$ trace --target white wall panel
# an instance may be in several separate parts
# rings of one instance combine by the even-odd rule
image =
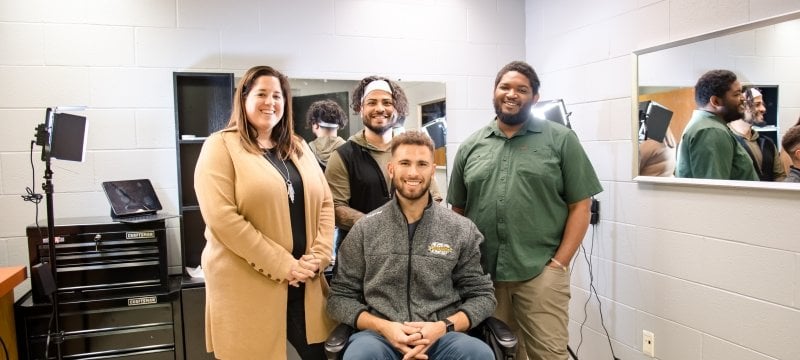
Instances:
[[[134,32],[132,27],[65,24],[45,25],[45,40],[44,44],[45,58],[47,65],[56,66],[131,66],[134,62]]]
[[[485,76],[481,77],[475,76],[470,76],[468,80],[466,91],[467,91],[466,103],[466,107],[472,109],[490,110],[489,114],[494,114],[494,83],[496,76]],[[489,119],[486,120],[488,123]]]
[[[35,139],[36,130],[37,125],[44,122],[46,111],[45,109],[39,109],[23,110],[12,109],[8,110],[0,110],[0,126],[2,126],[3,132],[2,141],[0,141],[0,152],[30,152],[30,142]],[[41,154],[41,147],[36,146],[33,151],[37,154]]]
[[[749,1],[749,8],[750,20],[755,20],[778,15],[788,12],[797,10],[798,4],[796,0],[760,0],[756,1]]]
[[[44,11],[44,6],[45,0],[18,1],[16,0],[0,0],[0,21],[9,22],[41,22]]]
[[[260,1],[258,5],[260,14],[259,21],[261,25],[261,31],[266,32],[283,33],[290,30],[294,33],[307,34],[321,34],[334,35],[334,23],[335,17],[333,0],[299,0],[290,2],[277,0],[271,1]]]
[[[88,127],[88,131],[87,148],[91,150],[136,149],[136,124],[134,116],[134,110],[126,109],[101,109],[99,110],[91,110],[86,112]]]
[[[609,33],[610,49],[609,53],[612,57],[631,53],[632,51],[665,42],[669,40],[669,2],[663,1],[649,6],[634,10],[609,19],[607,23]]]
[[[12,23],[0,23],[0,44],[2,44],[2,52],[0,52],[0,64],[5,65],[44,65],[45,61],[44,28],[42,24]]]
[[[171,149],[161,150],[143,150],[101,151],[95,152],[95,176],[102,181],[128,179],[149,178],[155,188],[177,187],[177,177],[175,152]]]
[[[177,27],[183,28],[236,31],[242,33],[256,33],[260,31],[259,6],[259,1],[253,0],[226,1],[221,0],[177,0]],[[269,21],[264,26],[264,31],[277,31]],[[280,6],[282,11],[284,6]]]
[[[708,335],[704,335],[702,344],[703,348],[702,355],[702,359],[715,359],[738,360],[771,360],[775,359],[730,342]]]
[[[142,109],[136,111],[135,115],[136,123],[135,131],[136,139],[136,144],[141,148],[160,148],[175,149],[175,123],[174,112],[170,109]]]
[[[113,5],[104,0],[85,0],[86,4],[86,18],[88,23],[95,24],[101,24],[115,26],[135,26],[158,27],[172,27],[176,26],[176,1],[150,0],[114,0]]]
[[[206,68],[218,68],[220,63],[219,58],[219,32],[207,30],[183,29],[149,28],[137,28],[135,33],[136,39],[136,65],[144,67]]]
[[[133,68],[91,68],[89,76],[90,81],[88,88],[91,94],[91,101],[88,105],[94,108],[170,108],[174,106],[173,96],[172,71],[163,69]]]
[[[4,216],[0,216],[0,238],[17,237],[25,235],[25,226],[34,222],[35,218],[35,206],[31,203],[23,202],[19,194],[24,194],[24,187],[16,194],[6,195],[0,195],[0,208],[5,209],[14,209],[14,211],[4,211]],[[9,247],[8,262],[10,264],[27,263],[27,248],[25,252],[13,251]],[[44,200],[40,206],[40,217],[45,218]],[[36,192],[42,192],[38,188]],[[18,256],[24,253],[24,257]],[[7,172],[3,171],[4,176]]]
[[[44,0],[42,10],[41,8],[42,21],[49,23],[71,23],[75,24],[80,23],[86,23],[88,18],[89,10],[89,4],[84,0]]]
[[[671,40],[675,40],[744,23],[749,20],[748,11],[749,0],[716,0],[704,1],[682,0],[672,0],[670,3],[670,36]]]
[[[11,66],[0,66],[0,83],[8,85],[0,86],[0,108],[43,108],[64,105],[88,105],[89,101],[88,83],[89,79],[89,72],[86,68],[70,67]]]

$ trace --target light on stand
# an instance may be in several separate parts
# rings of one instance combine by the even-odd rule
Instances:
[[[567,112],[563,99],[557,99],[553,100],[540,101],[533,105],[531,112],[536,118],[549,120],[563,125],[571,129],[571,125],[568,119],[572,112]]]
[[[82,111],[86,107],[71,107],[64,107],[46,108],[45,122],[36,127],[35,144],[42,147],[42,159],[45,163],[45,181],[42,186],[45,193],[47,217],[48,256],[49,268],[55,288],[51,298],[53,309],[54,328],[48,330],[48,340],[46,344],[45,355],[49,350],[49,340],[51,336],[55,339],[57,351],[57,359],[62,359],[61,346],[63,335],[59,325],[58,296],[57,288],[58,284],[56,261],[54,215],[53,204],[53,190],[52,177],[53,173],[50,166],[51,159],[57,159],[73,161],[83,161],[86,144],[86,117],[64,113],[63,111]]]
[[[422,126],[421,129],[433,140],[435,149],[446,146],[447,125],[445,117],[441,117],[430,121]]]
[[[672,111],[657,102],[648,100],[639,103],[639,120],[640,124],[638,136],[639,141],[643,141],[648,139],[652,139],[658,142],[664,141],[673,113]]]

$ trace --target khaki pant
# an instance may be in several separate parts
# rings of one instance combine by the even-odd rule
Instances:
[[[526,359],[526,354],[533,360],[563,360],[568,359],[567,347],[568,343],[568,308],[570,296],[570,273],[561,269],[545,266],[543,272],[535,278],[526,281],[516,282],[494,282],[495,292],[498,304],[494,316],[508,324],[517,336],[519,340],[517,351],[517,359]]]

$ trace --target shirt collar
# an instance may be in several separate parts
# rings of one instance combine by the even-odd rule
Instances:
[[[526,121],[522,128],[514,136],[521,133],[524,128],[524,132],[533,133],[541,133],[544,129],[544,122],[547,120],[536,117],[532,115]],[[490,136],[495,136],[499,137],[506,138],[506,136],[499,128],[497,124],[498,120],[496,116],[488,125],[488,126],[484,128],[483,137],[486,138]]]

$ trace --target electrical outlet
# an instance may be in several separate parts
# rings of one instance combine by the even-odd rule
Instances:
[[[644,354],[655,358],[655,354],[654,350],[655,346],[654,341],[654,333],[643,329],[643,338],[642,349]]]

